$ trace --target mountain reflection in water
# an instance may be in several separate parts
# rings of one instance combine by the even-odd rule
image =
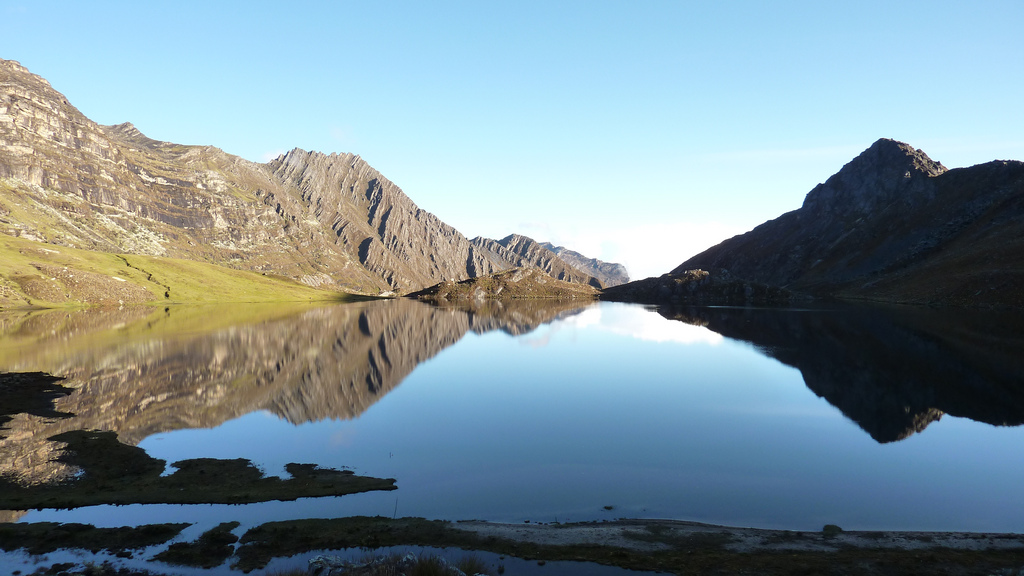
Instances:
[[[663,317],[705,327],[731,339],[749,342],[766,355],[800,370],[807,387],[836,407],[880,443],[904,440],[947,414],[999,426],[1017,426],[1024,423],[1024,320],[1017,314],[988,311],[946,310],[939,311],[917,308],[882,308],[858,306],[819,310],[659,307],[658,311]]]
[[[233,518],[251,526],[273,520],[396,514],[443,519],[479,518],[507,522],[655,517],[734,525],[811,529],[833,522],[847,529],[1020,531],[1024,526],[1018,479],[1024,476],[1024,429],[1021,415],[1022,333],[1011,315],[964,311],[836,307],[822,310],[688,309],[653,311],[637,305],[542,302],[487,303],[478,308],[436,307],[410,301],[394,300],[323,306],[172,307],[168,309],[1,314],[0,372],[48,372],[67,377],[53,408],[70,418],[14,413],[0,436],[0,471],[42,480],[60,477],[50,436],[72,429],[112,430],[158,459],[226,458],[250,460],[272,475],[293,461],[397,480],[398,491],[221,507],[146,506],[30,511],[23,521],[75,521],[113,526],[199,519],[209,527]],[[944,413],[966,418],[945,417],[920,435],[913,432]]]
[[[60,384],[74,391],[55,402],[58,410],[75,416],[58,420],[17,415],[0,438],[0,473],[12,473],[29,482],[49,481],[68,471],[53,459],[55,446],[45,439],[68,430],[114,430],[121,441],[132,445],[153,434],[184,428],[211,428],[253,411],[268,411],[293,424],[330,419],[354,419],[394,388],[420,364],[461,339],[469,331],[503,330],[511,334],[523,334],[546,322],[577,312],[589,304],[549,301],[494,303],[472,309],[440,308],[405,300],[364,302],[323,307],[262,306],[173,307],[156,310],[142,307],[114,310],[0,312],[0,372],[46,372],[66,378]]]

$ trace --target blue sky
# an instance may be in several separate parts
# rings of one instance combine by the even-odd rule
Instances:
[[[619,2],[67,2],[0,0],[0,58],[16,60],[45,78],[87,116],[103,125],[131,121],[149,137],[178,143],[212,145],[257,162],[292,148],[359,154],[417,202],[467,235],[500,238],[513,231],[562,244],[599,258],[625,263],[635,278],[664,273],[701,249],[800,206],[804,195],[881,136],[906,141],[952,168],[998,159],[1024,159],[1024,2]]]

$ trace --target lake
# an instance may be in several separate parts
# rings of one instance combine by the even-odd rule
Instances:
[[[865,530],[1024,531],[1024,325],[1016,313],[843,306],[808,309],[660,308],[614,303],[512,302],[471,310],[396,300],[330,305],[268,305],[0,313],[0,372],[51,372],[76,391],[56,401],[57,409],[74,416],[57,420],[17,414],[0,440],[0,472],[42,482],[68,472],[50,460],[57,450],[47,437],[74,429],[109,430],[166,462],[199,457],[251,459],[269,474],[282,475],[289,462],[309,463],[397,480],[398,490],[245,505],[136,505],[5,513],[21,522],[60,521],[110,526],[175,521],[199,522],[200,530],[229,519],[250,526],[271,520],[370,515],[524,522],[563,522],[629,518],[669,518],[738,526],[818,531],[826,524]]]

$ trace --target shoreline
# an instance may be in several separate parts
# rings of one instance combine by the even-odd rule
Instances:
[[[721,536],[724,541],[722,548],[734,552],[774,551],[834,551],[851,548],[866,549],[920,550],[934,548],[944,548],[964,550],[1024,550],[1024,534],[992,532],[871,530],[846,530],[834,525],[827,525],[820,531],[773,529],[728,526],[673,519],[619,519],[615,520],[569,523],[530,523],[516,524],[473,520],[449,522],[456,528],[473,532],[485,538],[492,536],[499,538],[552,546],[591,545],[609,546],[638,551],[664,550],[689,537],[711,534]]]
[[[83,565],[115,557],[132,559],[131,568],[156,575],[181,573],[218,574],[263,573],[271,562],[288,558],[293,564],[316,556],[355,550],[374,551],[396,547],[457,549],[466,553],[483,552],[521,559],[543,566],[546,562],[585,562],[626,569],[681,574],[720,574],[749,573],[779,575],[816,573],[845,574],[1015,574],[1024,569],[1024,535],[1005,533],[897,531],[846,531],[832,524],[819,531],[798,531],[722,526],[682,520],[632,519],[572,523],[516,524],[481,521],[433,521],[416,518],[351,517],[347,518],[270,522],[249,529],[212,547],[210,537],[179,543],[173,536],[160,545],[148,540],[145,556],[136,556],[145,548],[135,539],[154,535],[155,526],[118,529],[107,529],[66,524],[26,523],[0,524],[0,547],[10,553],[19,549],[28,554],[37,568],[46,561],[47,549],[31,549],[45,539],[53,550],[85,550],[94,556],[80,558]],[[176,547],[194,562],[150,563],[169,547]],[[79,542],[52,542],[50,534],[73,533]],[[230,530],[229,524],[207,531]]]

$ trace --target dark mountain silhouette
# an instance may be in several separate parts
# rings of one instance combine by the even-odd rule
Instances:
[[[882,138],[807,195],[803,206],[692,257],[669,273],[674,277],[694,268],[708,271],[715,280],[755,283],[809,295],[900,302],[1024,308],[1024,162],[996,161],[967,168],[949,170],[907,144]]]

